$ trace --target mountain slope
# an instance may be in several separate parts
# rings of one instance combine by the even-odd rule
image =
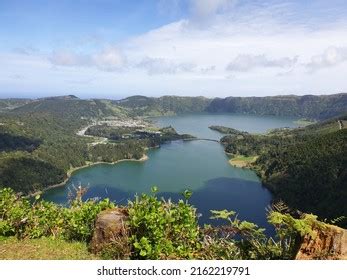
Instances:
[[[341,92],[341,94],[317,96],[313,95],[297,96],[293,95],[264,97],[235,97],[217,98],[211,99],[203,97],[191,97],[165,96],[157,98],[141,96],[132,96],[115,102],[115,104],[121,107],[131,109],[134,114],[154,116],[155,115],[166,115],[190,113],[208,112],[213,113],[232,113],[281,116],[288,116],[324,120],[342,114],[347,111],[347,94]]]
[[[347,112],[347,94],[340,93],[342,94],[314,96],[316,95],[294,96],[295,95],[284,96],[262,97],[228,97],[223,99],[219,98],[215,98],[205,110],[209,112],[218,112],[241,113],[261,115],[290,116],[301,117],[324,120]]]
[[[13,98],[9,98],[7,99],[0,99],[0,112],[3,112],[8,111],[13,109],[24,105],[33,101],[30,99]]]
[[[242,155],[250,157],[257,157],[256,161],[247,166],[255,169],[269,189],[274,193],[276,199],[281,199],[290,206],[305,212],[317,214],[322,218],[334,219],[341,216],[347,216],[347,129],[339,126],[338,120],[347,120],[347,115],[327,121],[318,123],[305,128],[291,129],[277,129],[265,135],[240,134],[234,134],[223,137],[221,141],[226,151],[235,155]],[[347,220],[344,220],[340,225],[347,226]]]
[[[51,98],[39,99],[30,103],[12,110],[11,113],[16,114],[40,113],[39,114],[45,113],[53,116],[59,118],[69,119],[84,118],[95,118],[105,116],[109,116],[114,114],[114,106],[110,106],[110,104],[102,100],[95,99],[93,100],[84,100],[76,98],[68,97],[56,97]]]
[[[133,96],[114,102],[119,106],[131,109],[133,114],[140,115],[148,115],[152,116],[161,115],[168,115],[190,113],[195,113],[204,111],[211,101],[210,99],[203,97],[191,97],[169,96],[163,96],[158,98],[141,96]]]

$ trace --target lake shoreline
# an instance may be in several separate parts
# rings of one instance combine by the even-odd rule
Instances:
[[[122,162],[143,162],[148,160],[149,159],[148,155],[144,154],[140,159],[121,159],[114,162],[101,162],[103,161],[97,162],[92,162],[79,167],[70,168],[66,173],[67,178],[62,182],[57,184],[51,185],[47,187],[43,190],[38,191],[27,195],[27,197],[32,197],[38,195],[40,195],[49,190],[57,188],[64,187],[68,181],[75,172],[89,167],[103,164],[110,165],[115,165]]]

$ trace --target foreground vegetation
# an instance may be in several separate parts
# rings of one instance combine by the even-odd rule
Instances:
[[[120,239],[116,239],[105,247],[99,256],[93,256],[87,253],[85,249],[92,237],[96,217],[101,211],[116,207],[113,203],[107,200],[97,201],[92,200],[83,202],[80,196],[72,201],[69,208],[65,208],[50,202],[41,201],[38,196],[32,204],[27,199],[18,196],[10,189],[1,189],[0,194],[0,251],[5,253],[4,258],[19,258],[14,252],[10,253],[8,248],[21,248],[22,257],[43,259],[62,258],[93,258],[100,257],[110,259],[240,259],[291,259],[295,257],[297,242],[305,235],[313,234],[312,228],[324,228],[325,224],[317,221],[316,216],[304,214],[296,219],[288,213],[288,208],[279,203],[269,210],[268,215],[269,222],[274,225],[277,234],[276,238],[267,237],[262,229],[252,223],[239,220],[235,212],[226,210],[211,210],[211,219],[221,219],[226,222],[223,227],[199,226],[196,210],[188,201],[191,195],[189,191],[183,192],[183,198],[176,203],[160,199],[156,196],[157,188],[153,186],[151,195],[143,194],[128,202],[127,210],[130,218],[126,223],[127,234]],[[55,254],[49,255],[50,249],[57,245],[62,246]],[[41,245],[45,247],[34,253],[28,251]],[[21,241],[15,241],[14,236]]]

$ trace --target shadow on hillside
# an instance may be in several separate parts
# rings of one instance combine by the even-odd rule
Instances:
[[[3,151],[7,152],[19,150],[31,152],[37,148],[41,143],[41,141],[35,139],[31,139],[23,136],[19,136],[6,133],[0,133],[0,152],[4,152]]]

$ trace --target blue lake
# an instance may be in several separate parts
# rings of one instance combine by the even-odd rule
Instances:
[[[254,222],[272,232],[266,220],[266,213],[265,208],[271,203],[271,195],[268,190],[264,188],[256,174],[250,170],[232,167],[228,162],[228,157],[219,143],[198,140],[196,141],[176,141],[163,145],[159,148],[148,151],[148,160],[144,162],[121,162],[114,165],[102,164],[81,169],[75,172],[64,187],[49,190],[44,195],[45,199],[60,203],[66,203],[69,190],[78,185],[88,186],[89,188],[85,198],[107,197],[119,204],[126,204],[128,200],[133,198],[136,193],[150,192],[150,187],[156,184],[161,192],[157,195],[176,200],[182,197],[180,193],[186,189],[193,190],[193,195],[190,201],[198,210],[200,224],[207,223],[215,224],[219,221],[210,220],[210,210],[230,209],[237,212],[239,218]],[[245,131],[258,133],[265,132],[270,129],[282,127],[295,127],[295,119],[278,117],[223,114],[198,114],[156,118],[152,120],[159,126],[172,126],[180,133],[188,133],[201,138],[206,138],[219,140],[223,135],[207,128],[211,125],[223,125]]]

